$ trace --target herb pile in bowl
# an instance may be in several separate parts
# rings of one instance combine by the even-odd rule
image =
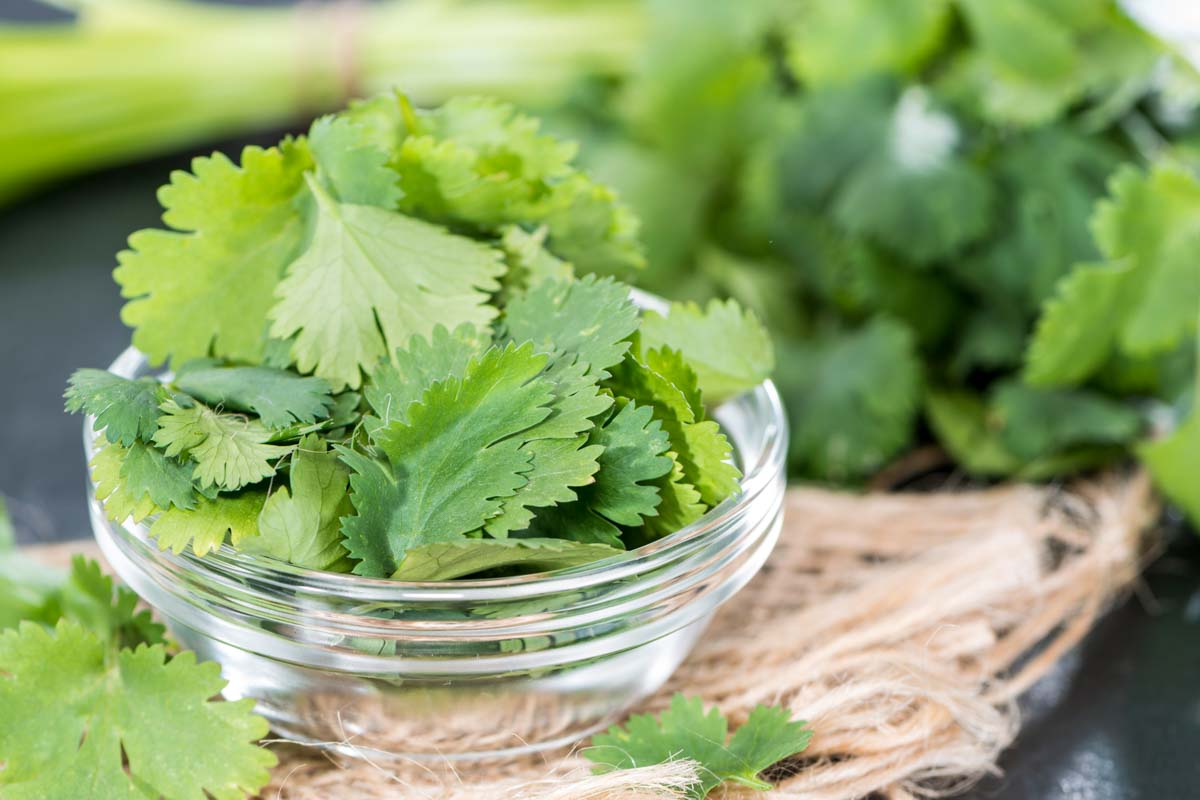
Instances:
[[[691,523],[739,489],[731,445],[706,408],[766,380],[773,363],[770,341],[756,319],[732,302],[673,306],[664,314],[639,311],[621,277],[641,266],[636,220],[611,192],[573,167],[574,145],[540,133],[536,121],[488,98],[460,98],[431,111],[416,110],[401,95],[382,95],[315,122],[307,135],[243,152],[240,166],[220,155],[198,159],[159,192],[169,229],[135,232],[115,274],[129,302],[121,314],[151,364],[171,367],[162,380],[81,369],[71,377],[66,406],[95,416],[96,452],[90,464],[97,498],[114,521],[145,521],[160,547],[204,555],[222,545],[313,569],[413,580],[542,571],[588,563],[652,541]]]

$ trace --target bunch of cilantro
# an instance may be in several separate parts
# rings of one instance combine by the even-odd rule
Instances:
[[[1093,468],[1137,454],[1165,492],[1200,521],[1200,415],[1193,410],[1200,289],[1200,190],[1195,149],[1200,86],[1194,69],[1109,0],[844,0],[835,2],[664,0],[652,3],[654,30],[640,62],[623,81],[583,81],[571,102],[553,111],[555,124],[584,140],[584,158],[596,174],[616,186],[642,219],[649,266],[641,281],[647,288],[681,298],[735,297],[764,317],[778,347],[778,380],[792,418],[791,476],[840,483],[859,483],[919,444],[937,442],[963,470],[979,476],[1043,479]]]
[[[308,134],[268,149],[246,148],[238,165],[219,155],[194,161],[192,173],[177,172],[160,192],[169,229],[135,232],[114,274],[129,299],[122,316],[134,329],[133,342],[153,364],[170,363],[167,377],[129,379],[96,369],[77,370],[66,393],[68,409],[94,415],[97,438],[91,465],[97,497],[113,520],[146,520],[160,547],[203,555],[223,545],[308,568],[411,580],[435,580],[576,566],[620,553],[684,527],[737,491],[739,475],[729,442],[707,408],[763,382],[774,363],[769,338],[754,316],[732,302],[673,306],[664,314],[640,312],[616,278],[643,265],[634,216],[613,194],[573,167],[574,145],[540,133],[537,121],[493,100],[461,97],[431,111],[414,109],[402,96],[389,93],[315,121]]]

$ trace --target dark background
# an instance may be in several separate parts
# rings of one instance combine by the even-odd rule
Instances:
[[[128,344],[129,332],[119,321],[121,299],[110,274],[129,232],[159,223],[155,190],[174,168],[186,168],[192,155],[212,151],[208,148],[61,183],[0,210],[0,416],[8,425],[0,440],[0,495],[5,496],[21,543],[39,543],[88,537],[81,420],[63,414],[61,396],[68,374],[78,366],[105,367]],[[1177,531],[1167,554],[1150,568],[1136,593],[1110,613],[1083,645],[1023,699],[1024,726],[1018,742],[1001,760],[1003,775],[987,781],[968,796],[1006,800],[1173,800],[1200,796],[1200,541],[1187,531]],[[62,16],[23,0],[0,0],[0,18],[32,19]],[[235,154],[240,146],[224,145],[219,148]],[[252,137],[266,143],[277,136]]]

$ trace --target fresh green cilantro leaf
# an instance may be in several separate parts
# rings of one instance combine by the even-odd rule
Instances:
[[[291,462],[290,473],[290,488],[281,487],[268,497],[258,517],[258,535],[241,539],[238,546],[241,551],[276,558],[301,567],[322,570],[333,569],[345,560],[346,552],[340,539],[340,518],[353,512],[348,493],[349,470],[318,436],[310,435],[302,439]]]
[[[97,448],[89,464],[97,501],[102,503],[106,515],[115,522],[121,523],[130,518],[137,523],[160,509],[145,491],[134,495],[120,476],[129,450],[118,444],[97,440]]]
[[[713,507],[737,491],[740,472],[732,462],[732,447],[715,421],[699,418],[689,393],[668,379],[664,373],[652,368],[632,354],[627,354],[624,360],[613,369],[613,377],[605,384],[617,394],[653,410],[653,417],[661,423],[669,438],[669,445],[682,467],[686,481],[698,490],[705,503]],[[669,365],[671,374],[687,376],[689,369],[676,352],[664,349],[656,358]],[[695,385],[695,377],[686,377],[681,380],[685,387]]]
[[[1007,382],[996,386],[991,403],[991,413],[996,416],[1008,449],[1024,461],[1052,455],[1073,446],[1088,444],[1099,445],[1130,443],[1139,435],[1143,427],[1140,415],[1128,405],[1095,392],[1075,389],[1039,389],[1016,382]]]
[[[639,327],[638,312],[629,297],[629,287],[612,279],[587,276],[577,281],[545,282],[522,294],[513,297],[505,311],[503,323],[508,336],[515,342],[532,341],[542,352],[560,352],[577,355],[579,360],[588,366],[588,373],[599,381],[607,376],[607,369],[620,362],[629,347],[629,339]]]
[[[1168,498],[1186,512],[1194,525],[1200,522],[1200,495],[1197,491],[1197,477],[1200,473],[1200,414],[1194,409],[1191,414],[1176,430],[1164,437],[1143,443],[1137,447],[1137,455],[1145,465],[1159,490]]]
[[[555,186],[548,213],[544,217],[549,233],[549,244],[552,251],[570,262],[579,272],[621,276],[644,268],[645,258],[640,242],[640,222],[629,207],[623,204],[611,188],[594,182],[582,174],[575,174]]]
[[[569,281],[575,278],[571,265],[548,251],[545,245],[547,230],[544,225],[531,233],[516,225],[508,225],[502,230],[500,243],[507,257],[509,268],[505,281],[506,287],[513,291],[526,291],[546,281]]]
[[[728,720],[715,708],[705,713],[701,699],[675,694],[668,709],[657,718],[650,715],[633,715],[623,727],[613,726],[605,733],[594,737],[592,746],[582,751],[583,756],[596,764],[598,772],[649,766],[677,760],[693,760],[700,766],[701,782],[689,790],[688,796],[700,800],[723,782],[733,782],[752,789],[768,790],[773,787],[758,775],[780,761],[806,749],[812,736],[805,722],[793,721],[786,709],[757,706],[730,739]]]
[[[1098,244],[1110,262],[1126,261],[1131,271],[1122,306],[1123,314],[1117,319],[1105,320],[1109,327],[1119,327],[1119,344],[1130,355],[1143,356],[1170,349],[1195,333],[1197,317],[1197,299],[1200,295],[1200,264],[1194,256],[1200,248],[1200,181],[1191,170],[1181,164],[1159,163],[1147,174],[1133,167],[1125,167],[1110,181],[1111,198],[1099,203],[1092,224]]]
[[[104,574],[98,562],[77,554],[73,557],[70,574],[60,587],[56,604],[58,613],[61,617],[78,623],[105,642],[121,648],[134,648],[142,644],[165,644],[165,627],[153,620],[149,610],[138,608],[138,596],[124,586],[116,586],[111,576]],[[56,619],[45,622],[52,626],[57,623]]]
[[[53,624],[59,615],[58,597],[65,577],[60,571],[50,568],[14,550],[0,550],[0,630],[17,626],[23,619],[44,624]]]
[[[314,121],[309,131],[308,140],[312,156],[333,197],[340,202],[376,206],[390,209],[395,207],[402,194],[397,173],[388,166],[389,153],[371,140],[371,130],[344,116],[326,115]]]
[[[796,73],[805,83],[814,85],[839,84],[864,76],[882,73],[905,74],[913,72],[936,51],[944,38],[951,19],[949,0],[841,0],[840,2],[807,4],[789,47],[790,63]]]
[[[153,446],[138,441],[124,451],[119,476],[125,492],[137,501],[147,496],[156,508],[165,509],[173,506],[183,509],[194,508],[195,500],[191,467],[178,459],[168,456]]]
[[[217,499],[199,498],[196,507],[190,510],[172,508],[165,511],[154,521],[148,533],[157,540],[160,549],[170,549],[178,555],[190,544],[194,555],[202,556],[220,547],[228,534],[233,547],[240,547],[242,543],[258,534],[258,518],[266,499],[262,491],[246,491],[236,495],[222,495]]]
[[[782,391],[791,422],[791,458],[798,475],[836,481],[851,481],[873,473],[912,441],[921,392],[921,365],[910,329],[886,317],[877,317],[858,330],[833,332],[807,341],[784,341],[781,350],[781,366],[778,370]]]
[[[381,462],[349,448],[338,448],[342,459],[353,471],[350,481],[356,515],[343,520],[343,533],[357,574],[378,577],[392,575],[409,549],[432,542],[458,540],[466,533],[480,529],[527,480],[526,475],[531,469],[531,454],[520,449],[524,442],[520,434],[546,418],[553,395],[550,383],[539,378],[547,360],[529,344],[518,347],[511,344],[503,348],[495,347],[471,362],[464,377],[451,377],[430,385],[419,402],[408,407],[406,421],[394,420],[376,433],[375,442],[387,460]]]
[[[309,185],[318,203],[316,228],[309,248],[290,265],[276,292],[279,300],[270,311],[273,337],[293,338],[292,353],[301,372],[315,371],[336,389],[360,386],[362,371],[371,371],[386,353],[408,344],[413,335],[429,336],[438,323],[453,327],[466,322],[485,327],[497,312],[487,304],[488,292],[496,290],[505,267],[500,253],[485,245],[412,217],[371,206],[338,203],[309,177]]]
[[[127,379],[102,370],[84,368],[75,371],[69,381],[69,386],[65,394],[67,410],[73,413],[84,412],[95,417],[94,429],[98,432],[103,431],[108,441],[128,447],[138,440],[148,441],[154,434],[160,413],[159,406],[168,396],[164,387],[152,378]]]
[[[166,209],[163,220],[176,231],[144,230],[133,234],[114,274],[128,302],[121,313],[123,321],[134,328],[133,344],[155,364],[170,358],[175,367],[190,359],[212,356],[254,362],[263,355],[267,313],[275,301],[275,288],[284,269],[301,252],[306,230],[301,209],[305,173],[312,165],[305,143],[286,140],[277,148],[246,147],[240,168],[220,153],[193,160],[191,174],[177,170],[159,195]]]
[[[701,390],[710,402],[717,403],[755,387],[768,378],[774,366],[773,348],[768,334],[753,312],[743,309],[733,300],[721,301],[713,300],[703,309],[693,303],[674,303],[665,317],[653,312],[646,313],[640,331],[641,339],[647,348],[669,347],[679,351],[694,370]]]
[[[663,454],[669,449],[668,437],[660,422],[653,418],[653,409],[627,402],[603,425],[594,430],[588,441],[603,448],[599,458],[600,469],[593,484],[586,492],[585,501],[592,511],[619,525],[634,526],[642,524],[644,517],[653,517],[661,500],[659,490],[652,481],[670,473],[673,461]]]
[[[597,443],[588,444],[589,438],[581,436],[575,439],[557,438],[534,439],[521,446],[521,452],[529,455],[531,467],[525,475],[527,483],[517,489],[514,495],[505,499],[499,514],[488,521],[483,529],[492,536],[502,540],[509,532],[526,529],[535,515],[531,509],[572,502],[578,498],[576,488],[596,483],[596,473],[602,466],[599,459],[607,452]]]
[[[572,354],[556,353],[550,355],[551,361],[542,376],[553,385],[554,399],[551,405],[551,414],[526,434],[528,439],[545,438],[573,438],[592,429],[596,419],[612,406],[614,400],[609,394],[602,392],[586,361]]]
[[[649,538],[656,539],[669,535],[691,524],[703,516],[708,509],[695,487],[686,482],[682,467],[675,453],[669,451],[666,455],[672,460],[671,470],[655,482],[661,497],[661,501],[656,510],[656,515],[646,518],[644,531]]]
[[[508,540],[480,539],[429,543],[408,551],[392,578],[407,581],[435,581],[448,580],[500,568],[518,568],[527,573],[541,572],[580,566],[619,554],[623,551],[601,544],[589,544],[554,538],[543,539],[525,538]]]
[[[0,761],[6,762],[0,778],[4,796],[13,800],[66,800],[79,797],[83,786],[90,797],[118,800],[144,800],[148,797],[195,798],[206,794],[218,800],[239,800],[266,784],[276,757],[254,743],[269,731],[266,722],[252,713],[253,701],[221,702],[211,700],[224,686],[217,663],[196,664],[194,653],[183,653],[168,660],[162,644],[113,652],[97,635],[66,619],[52,632],[30,622],[0,634],[0,706],[5,709],[5,725],[0,726]]]
[[[375,414],[365,422],[368,432],[373,434],[378,428],[387,426],[394,420],[404,421],[407,409],[413,403],[419,401],[427,388],[436,381],[463,376],[471,359],[479,355],[488,344],[485,336],[469,323],[464,323],[451,332],[440,324],[434,327],[430,338],[414,334],[404,349],[397,349],[390,360],[378,365],[364,389],[364,395]]]
[[[1029,345],[1026,357],[1025,378],[1030,384],[1042,387],[1077,385],[1096,372],[1110,356],[1120,330],[1113,322],[1122,316],[1133,269],[1128,262],[1113,264],[1080,264],[1060,282],[1057,295],[1046,303]]]
[[[222,414],[196,402],[185,408],[173,399],[164,403],[154,443],[165,450],[168,456],[187,456],[196,462],[194,476],[201,488],[214,486],[220,489],[232,491],[274,475],[276,469],[273,463],[289,453],[293,448],[268,444],[272,435],[270,430],[259,422],[238,415]]]
[[[201,361],[183,365],[174,379],[174,386],[209,405],[256,414],[267,428],[280,429],[297,423],[308,424],[327,417],[333,404],[329,383],[320,378],[300,376],[287,370],[261,366],[217,366]]]

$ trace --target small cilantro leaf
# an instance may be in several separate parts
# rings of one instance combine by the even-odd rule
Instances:
[[[321,570],[333,569],[345,560],[346,553],[340,539],[340,518],[353,512],[348,495],[348,468],[341,463],[336,453],[328,451],[325,441],[314,435],[308,435],[301,441],[291,462],[290,473],[290,488],[281,487],[268,497],[258,517],[257,525],[258,535],[242,538],[238,545],[240,551],[277,558],[298,566]]]
[[[654,419],[652,409],[627,402],[602,426],[596,428],[588,441],[603,448],[599,458],[599,468],[594,485],[586,490],[585,501],[594,512],[619,525],[634,526],[642,524],[644,517],[653,517],[661,500],[658,488],[653,482],[671,471],[672,460],[663,454],[669,449],[668,437],[660,422]]]
[[[539,377],[547,360],[528,344],[520,347],[511,344],[503,348],[495,347],[473,361],[463,377],[451,377],[431,385],[419,403],[409,406],[406,421],[394,420],[376,433],[376,444],[387,460],[382,462],[346,447],[338,448],[342,459],[353,471],[350,482],[356,515],[343,520],[343,533],[357,574],[383,578],[394,573],[408,549],[435,541],[454,541],[479,528],[500,511],[503,501],[526,483],[532,455],[522,450],[521,434],[547,417],[553,396],[550,384]]]
[[[713,300],[703,309],[693,303],[673,303],[666,317],[653,312],[646,314],[639,333],[646,348],[669,347],[679,351],[695,372],[700,389],[710,402],[717,403],[755,387],[768,378],[774,366],[774,357],[771,341],[765,329],[752,312],[743,309],[733,300],[724,301]]]
[[[527,572],[541,572],[580,566],[619,554],[623,551],[601,544],[588,544],[554,538],[543,539],[525,538],[504,540],[480,539],[429,543],[408,551],[392,578],[407,581],[432,581],[449,580],[499,568],[518,567]]]
[[[120,476],[129,450],[118,444],[97,440],[98,447],[89,463],[96,499],[103,505],[106,516],[115,522],[121,523],[128,519],[138,522],[159,510],[149,495],[144,492],[134,495]]]
[[[149,441],[155,432],[160,411],[159,406],[168,396],[164,387],[152,378],[127,379],[102,370],[84,368],[75,371],[70,378],[68,388],[65,394],[67,410],[74,413],[82,411],[95,417],[94,430],[103,432],[108,441],[130,447],[138,440]]]
[[[586,436],[573,439],[536,439],[525,443],[520,450],[530,456],[530,469],[525,475],[527,483],[517,489],[514,495],[504,500],[501,512],[487,522],[484,528],[491,536],[502,539],[510,532],[527,528],[534,516],[532,509],[572,502],[578,498],[576,488],[595,484],[597,471],[601,468],[600,459],[606,450],[595,443],[590,444]]]
[[[114,275],[129,301],[122,311],[122,321],[135,328],[132,343],[156,365],[170,357],[174,367],[190,359],[212,356],[255,362],[263,353],[267,313],[272,305],[280,274],[302,249],[305,235],[304,217],[298,200],[303,194],[305,171],[312,167],[306,144],[286,139],[278,148],[244,148],[240,168],[220,153],[192,161],[193,174],[177,170],[159,194],[165,208],[164,221],[176,231],[142,230],[129,237],[130,250],[118,254],[119,265]]]
[[[196,462],[194,476],[201,488],[214,486],[219,489],[232,491],[274,475],[276,467],[271,463],[290,453],[293,448],[268,444],[272,432],[258,421],[235,415],[218,413],[198,402],[186,408],[173,399],[163,404],[163,413],[153,441],[170,456],[186,455]]]
[[[327,181],[333,196],[340,202],[394,208],[402,194],[397,173],[388,166],[389,154],[371,141],[370,131],[346,116],[326,115],[315,120],[309,130],[308,140],[312,155],[322,175]]]
[[[101,638],[72,621],[62,619],[53,633],[31,622],[0,634],[0,706],[5,709],[5,725],[0,726],[0,758],[6,765],[0,776],[6,798],[77,798],[82,787],[89,787],[88,796],[123,800],[144,800],[147,796],[181,798],[208,795],[219,800],[239,800],[265,786],[276,757],[254,743],[269,731],[265,720],[253,714],[253,701],[222,702],[211,700],[224,686],[217,663],[197,664],[192,652],[169,658],[161,644],[111,652]]]
[[[512,299],[505,311],[504,324],[508,337],[517,342],[532,341],[541,351],[573,354],[588,367],[588,374],[600,380],[607,376],[607,369],[620,362],[629,347],[629,339],[638,327],[638,311],[630,300],[628,287],[609,278],[598,279],[594,276],[587,276],[578,281],[545,282]]]
[[[228,534],[233,545],[237,548],[244,541],[258,534],[258,518],[267,497],[260,491],[246,491],[236,495],[221,495],[218,499],[200,498],[195,508],[190,510],[172,508],[165,511],[154,521],[148,533],[157,540],[160,549],[170,549],[178,554],[190,545],[195,555],[202,556],[220,547]]]
[[[716,707],[705,713],[701,699],[675,694],[668,709],[657,718],[650,715],[633,715],[623,727],[613,726],[605,733],[594,737],[592,746],[583,750],[582,755],[597,765],[597,772],[643,767],[679,760],[691,760],[699,764],[701,782],[690,789],[688,796],[700,800],[723,782],[731,781],[753,789],[769,790],[772,786],[758,775],[776,763],[807,748],[812,735],[805,722],[792,721],[786,709],[758,706],[730,739],[727,720]]]
[[[328,416],[333,403],[328,382],[317,377],[303,377],[286,370],[267,367],[213,366],[204,362],[182,365],[174,381],[176,387],[207,404],[256,414],[267,428],[280,429],[295,424],[309,424]]]
[[[413,335],[429,336],[438,323],[451,327],[464,323],[486,326],[497,312],[487,304],[488,292],[500,289],[498,279],[505,269],[500,252],[485,245],[415,218],[372,206],[338,203],[309,176],[309,185],[317,201],[317,226],[308,249],[290,265],[276,292],[279,301],[270,310],[273,337],[293,338],[292,353],[301,372],[315,371],[336,389],[360,386],[363,372],[372,370],[386,353],[408,344]]]
[[[126,492],[136,500],[147,496],[157,509],[166,509],[173,506],[183,509],[194,508],[195,500],[191,467],[178,459],[168,456],[153,446],[137,441],[124,452],[120,470],[120,479]]]

